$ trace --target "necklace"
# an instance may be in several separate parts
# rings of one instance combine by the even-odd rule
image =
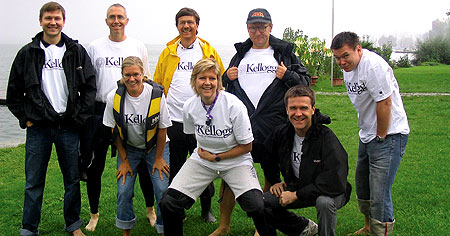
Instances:
[[[217,92],[216,96],[213,101],[211,105],[207,108],[204,102],[201,99],[201,103],[206,112],[206,120],[205,124],[208,126],[210,126],[212,122],[213,116],[212,117],[211,112],[214,106],[219,95]]]

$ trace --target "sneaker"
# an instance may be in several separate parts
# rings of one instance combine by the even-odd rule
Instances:
[[[300,235],[301,236],[309,236],[316,235],[318,232],[318,225],[314,222],[312,220],[308,219],[308,224]]]

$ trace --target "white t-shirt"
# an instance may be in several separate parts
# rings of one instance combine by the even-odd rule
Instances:
[[[273,81],[276,76],[276,70],[279,65],[273,56],[274,52],[273,47],[269,47],[265,49],[255,49],[251,48],[245,55],[241,61],[238,67],[238,81],[240,85],[247,95],[250,100],[256,109],[262,95],[267,88]]]
[[[106,103],[108,93],[117,89],[117,82],[121,77],[121,67],[124,59],[129,56],[137,56],[143,61],[144,67],[144,74],[149,76],[149,64],[147,48],[143,43],[135,39],[128,37],[123,41],[119,42],[111,41],[108,36],[94,40],[88,47],[88,53],[91,59],[91,61],[96,71],[96,84],[97,86],[96,101]]]
[[[301,137],[296,134],[295,134],[293,143],[293,147],[291,159],[291,164],[294,171],[294,175],[298,178],[299,178],[299,174],[301,161],[302,149],[302,145],[304,138],[305,137]]]
[[[66,50],[65,44],[59,48],[57,45],[50,45],[46,48],[42,42],[40,42],[40,47],[44,50],[45,54],[45,59],[44,64],[42,70],[42,79],[41,88],[55,111],[58,113],[64,113],[66,110],[68,98],[68,89],[67,82],[62,62],[62,59]]]
[[[149,104],[151,100],[152,91],[153,87],[149,83],[144,83],[144,91],[137,97],[132,97],[126,92],[124,104],[124,114],[123,114],[128,136],[127,144],[140,149],[145,149],[145,120],[147,117]],[[113,112],[113,108],[114,96],[116,91],[114,90],[109,93],[107,97],[107,103],[103,119],[103,124],[114,129],[115,123]],[[164,96],[162,96],[160,106],[160,114],[158,128],[166,128],[172,126]]]
[[[363,49],[363,54],[357,67],[352,72],[344,72],[344,80],[350,100],[358,113],[358,125],[360,128],[359,135],[362,142],[367,143],[376,137],[377,130],[376,103],[385,99],[391,96],[392,104],[390,124],[388,130],[388,134],[409,134],[410,129],[399,91],[399,86],[391,68],[382,57],[366,49]]]
[[[173,75],[167,96],[167,103],[169,108],[170,116],[173,121],[182,122],[183,120],[183,108],[184,102],[194,95],[194,93],[190,85],[190,80],[193,68],[196,63],[203,58],[203,52],[197,38],[194,43],[190,47],[186,48],[182,47],[180,43],[177,48],[177,54],[180,59],[179,63]]]
[[[222,90],[218,95],[217,100],[211,112],[213,118],[210,126],[206,126],[206,110],[202,107],[200,96],[193,96],[184,104],[183,111],[183,116],[184,132],[187,134],[195,134],[197,142],[197,146],[202,148],[212,153],[217,154],[225,152],[240,144],[247,144],[253,141],[253,136],[251,126],[246,107],[238,98],[231,94]],[[198,161],[207,167],[216,170],[224,171],[237,166],[247,165],[252,166],[253,162],[250,152],[238,157],[222,160],[219,162],[210,162],[199,157],[196,148],[190,157],[192,159]]]

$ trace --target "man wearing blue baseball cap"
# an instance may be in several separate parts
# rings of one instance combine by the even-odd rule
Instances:
[[[301,84],[310,85],[310,78],[305,68],[293,51],[293,45],[270,35],[273,27],[271,16],[268,11],[262,8],[250,10],[246,21],[249,37],[245,42],[235,43],[236,52],[223,76],[223,82],[227,91],[236,95],[245,105],[249,114],[254,137],[253,146],[251,154],[255,163],[262,163],[262,155],[264,151],[264,142],[274,127],[288,122],[284,101],[284,94],[290,87]],[[223,197],[221,204],[221,215],[219,228],[211,235],[221,235],[229,233],[232,210],[235,204],[233,194],[224,182],[222,189]],[[264,191],[268,191],[271,184],[265,180]]]

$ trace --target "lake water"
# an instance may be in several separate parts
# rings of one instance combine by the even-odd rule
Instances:
[[[18,120],[10,113],[6,106],[0,106],[0,147],[15,146],[25,142],[25,130],[20,128],[18,124]],[[12,63],[18,51],[23,45],[0,44],[0,99],[6,99],[6,90],[10,71]],[[154,72],[159,55],[165,47],[165,45],[156,45],[146,45],[148,49],[150,64],[150,70],[152,76]],[[219,53],[223,61],[225,68],[227,67],[232,57],[235,53],[234,45],[213,45]]]

